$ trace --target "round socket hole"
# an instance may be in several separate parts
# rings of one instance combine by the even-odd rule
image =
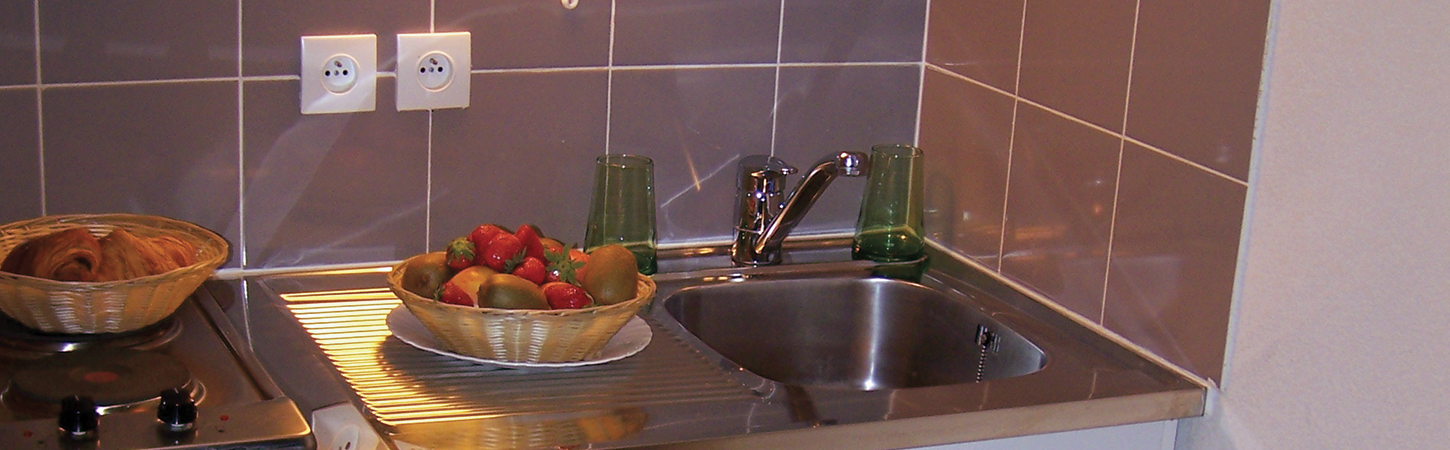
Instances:
[[[419,84],[424,88],[431,91],[438,91],[447,88],[453,79],[453,62],[447,54],[440,52],[431,52],[421,57],[417,65]]]
[[[334,56],[325,61],[322,70],[322,83],[329,92],[340,94],[346,93],[356,85],[358,80],[356,59],[344,54]]]

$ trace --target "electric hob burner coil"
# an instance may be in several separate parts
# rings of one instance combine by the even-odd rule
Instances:
[[[174,388],[190,393],[193,400],[200,401],[204,391],[186,367],[170,356],[155,352],[131,349],[96,348],[52,355],[24,363],[14,371],[4,396],[5,403],[10,407],[38,412],[56,410],[65,398],[75,395],[93,398],[100,414],[156,406],[162,392]]]
[[[0,314],[0,353],[29,359],[41,355],[77,351],[94,348],[131,348],[144,350],[158,347],[171,341],[183,332],[181,322],[169,317],[151,325],[134,330],[120,333],[76,334],[46,333],[29,328],[7,316]]]

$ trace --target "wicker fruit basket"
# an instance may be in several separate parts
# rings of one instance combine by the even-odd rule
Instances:
[[[403,269],[408,263],[404,261],[393,268],[387,278],[390,289],[433,335],[451,352],[478,358],[511,362],[542,363],[560,363],[581,361],[598,353],[613,336],[642,308],[651,302],[656,292],[656,286],[652,278],[638,274],[638,297],[616,304],[580,309],[537,310],[519,310],[471,307],[448,304],[419,296],[401,287]]]
[[[158,322],[168,316],[230,256],[227,241],[211,231],[191,223],[158,216],[123,214],[101,214],[96,215],[54,215],[6,224],[0,228],[0,260],[17,246],[29,240],[68,228],[83,227],[99,238],[116,229],[123,229],[138,237],[172,236],[190,243],[196,250],[196,263],[161,274],[112,282],[67,282],[0,272],[0,311],[29,328],[48,333],[84,334],[117,333],[135,330]]]

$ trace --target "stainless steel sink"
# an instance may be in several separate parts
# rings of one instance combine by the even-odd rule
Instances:
[[[732,267],[727,245],[701,245],[660,249],[657,298],[642,315],[654,333],[650,344],[634,356],[614,362],[576,367],[500,370],[418,350],[391,336],[384,319],[399,305],[382,280],[388,268],[276,274],[237,283],[227,315],[247,325],[251,343],[284,390],[306,410],[347,402],[359,408],[385,439],[427,448],[675,448],[746,449],[775,448],[909,448],[1179,418],[1202,414],[1207,387],[1114,342],[963,259],[931,248],[931,267],[917,284],[873,278],[884,266],[850,259],[850,237],[787,241],[781,266]]]
[[[788,385],[872,390],[923,387],[977,382],[1032,374],[1045,366],[1047,357],[1041,349],[974,306],[966,295],[909,282],[884,278],[834,277],[740,281],[684,288],[659,303],[682,327],[710,349],[742,368],[770,380]]]

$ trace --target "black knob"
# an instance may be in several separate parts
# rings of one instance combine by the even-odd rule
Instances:
[[[94,401],[90,396],[83,396],[73,395],[62,400],[58,423],[63,435],[73,440],[87,440],[95,438],[97,431],[99,414]]]
[[[198,415],[195,403],[189,393],[178,388],[165,389],[161,394],[157,414],[158,419],[171,431],[188,431],[194,427]]]

